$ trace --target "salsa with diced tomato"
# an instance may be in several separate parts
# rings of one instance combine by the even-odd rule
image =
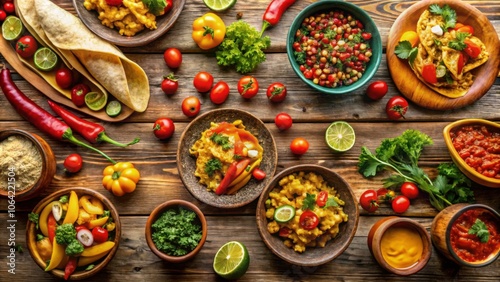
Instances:
[[[500,130],[494,128],[490,126],[480,125],[466,125],[453,130],[449,133],[454,147],[457,151],[459,155],[467,164],[478,172],[485,176],[493,178],[500,179]]]
[[[485,209],[471,209],[466,211],[461,215],[457,219],[453,224],[450,231],[450,241],[453,250],[458,257],[468,262],[480,262],[489,258],[489,256],[497,252],[500,248],[500,223],[494,215]],[[468,233],[478,217],[485,224],[489,233],[488,241],[483,243],[477,235]]]

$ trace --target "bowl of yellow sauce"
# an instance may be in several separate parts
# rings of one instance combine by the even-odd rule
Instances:
[[[414,274],[424,268],[431,256],[431,241],[430,236],[423,226],[417,222],[406,218],[392,216],[381,219],[372,226],[368,235],[368,246],[373,256],[380,266],[392,273],[403,276]]]

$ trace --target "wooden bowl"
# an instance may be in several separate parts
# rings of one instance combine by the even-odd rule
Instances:
[[[216,109],[199,116],[188,125],[182,134],[178,145],[177,154],[177,164],[180,177],[186,188],[194,197],[200,201],[212,206],[222,208],[234,208],[243,206],[258,198],[263,190],[269,183],[276,170],[278,157],[275,140],[263,122],[253,115],[245,111],[234,109]],[[194,174],[196,167],[196,159],[190,155],[189,150],[200,137],[202,133],[210,127],[211,122],[227,122],[231,123],[238,119],[242,120],[247,130],[257,137],[264,150],[263,155],[263,159],[259,168],[266,172],[267,177],[263,180],[258,181],[252,178],[246,185],[233,195],[217,195],[213,192],[209,192],[204,185],[200,184],[198,179]]]
[[[359,211],[356,199],[349,184],[339,175],[333,171],[323,166],[306,164],[290,167],[278,173],[266,187],[259,199],[256,212],[256,220],[259,233],[266,246],[277,256],[287,262],[295,265],[304,266],[316,266],[324,264],[334,259],[343,253],[347,249],[355,235],[357,229],[359,218]],[[279,181],[284,177],[297,172],[312,172],[323,177],[329,185],[334,187],[339,194],[340,198],[345,202],[344,211],[348,216],[348,221],[340,224],[338,235],[334,238],[326,243],[325,247],[309,247],[302,253],[295,252],[293,249],[286,246],[283,241],[277,234],[273,235],[267,230],[268,220],[266,217],[266,202],[269,197],[270,192],[279,185]]]
[[[11,136],[18,136],[26,138],[33,143],[41,158],[41,173],[37,181],[29,187],[26,188],[21,191],[17,191],[13,194],[15,188],[13,188],[13,181],[7,182],[7,187],[0,188],[0,196],[2,197],[15,196],[15,201],[24,201],[30,199],[39,195],[43,190],[49,186],[56,172],[56,161],[52,150],[48,143],[42,138],[36,134],[27,132],[19,129],[8,130],[0,131],[0,143]],[[6,180],[14,179],[18,182],[21,177],[23,177],[23,173],[16,168],[17,165],[22,165],[21,160],[13,160],[13,163],[9,164],[9,168],[6,172]]]
[[[77,269],[70,277],[70,280],[80,280],[89,278],[93,276],[104,269],[114,256],[118,248],[121,236],[121,225],[119,215],[117,210],[111,202],[103,195],[92,189],[81,187],[76,187],[72,188],[65,188],[51,194],[40,201],[34,208],[32,212],[38,214],[40,214],[44,207],[51,202],[59,200],[62,195],[69,195],[71,191],[75,191],[78,196],[89,195],[98,199],[102,202],[105,210],[109,210],[115,223],[114,247],[109,252],[109,253],[99,260],[93,263],[95,266],[90,270],[81,270]],[[34,223],[28,220],[26,230],[26,240],[30,254],[37,265],[43,270],[45,270],[46,264],[37,251],[36,242],[36,234],[41,233],[34,228],[36,228]],[[49,272],[56,277],[61,279],[64,278],[64,269],[54,269]]]
[[[187,201],[181,200],[171,200],[161,204],[154,209],[148,218],[146,225],[145,231],[145,235],[147,243],[149,247],[153,252],[157,256],[161,259],[171,263],[179,263],[184,262],[191,259],[197,255],[202,248],[206,240],[208,227],[205,216],[199,208],[193,204]],[[175,256],[164,253],[158,249],[153,241],[152,236],[152,226],[157,219],[166,211],[173,208],[180,208],[178,207],[193,211],[196,213],[199,223],[202,228],[202,237],[196,248],[189,253],[183,256]]]
[[[156,17],[157,25],[157,29],[153,30],[150,30],[146,28],[138,33],[131,37],[120,35],[116,29],[112,29],[104,26],[98,18],[97,12],[93,10],[89,12],[83,5],[84,0],[73,0],[73,5],[79,17],[86,26],[99,37],[119,46],[128,47],[132,47],[143,46],[155,40],[167,32],[174,24],[182,11],[185,4],[186,0],[176,0],[171,10],[165,15]]]
[[[455,149],[450,133],[459,128],[470,125],[483,125],[497,130],[497,132],[500,132],[500,124],[486,120],[482,119],[463,119],[451,123],[446,126],[443,130],[443,136],[447,147],[451,157],[453,161],[464,174],[473,181],[484,186],[494,188],[500,188],[500,179],[498,179],[486,176],[478,172],[472,167],[467,164],[465,160],[461,157],[456,149]]]
[[[497,243],[497,249],[487,258],[483,260],[475,262],[470,262],[466,261],[459,256],[457,254],[453,249],[450,238],[450,233],[455,222],[464,212],[477,209],[483,211],[492,215],[496,222],[497,238],[498,243],[498,236],[500,229],[500,213],[488,206],[480,204],[463,204],[456,204],[449,206],[438,213],[434,219],[431,226],[431,238],[434,245],[439,252],[452,261],[462,266],[475,267],[482,267],[493,263],[500,255],[500,247]]]
[[[390,272],[402,276],[406,276],[414,274],[418,272],[426,266],[431,256],[431,242],[430,235],[422,225],[417,222],[407,218],[391,216],[382,219],[375,223],[370,230],[367,239],[369,249],[375,259],[381,267]],[[384,252],[382,246],[382,239],[387,230],[394,227],[407,228],[417,232],[420,238],[423,247],[421,255],[417,262],[408,267],[402,268],[395,267],[389,263],[387,261],[384,257]]]
[[[396,86],[403,95],[416,104],[425,108],[437,110],[447,110],[460,108],[473,103],[485,95],[493,84],[499,71],[500,59],[500,54],[498,51],[499,41],[497,33],[494,27],[485,15],[471,5],[462,1],[448,0],[431,0],[429,1],[418,1],[403,12],[399,16],[392,25],[389,34],[386,53],[389,70]],[[457,15],[457,21],[465,24],[470,25],[474,28],[474,35],[483,41],[490,56],[486,63],[472,71],[475,76],[473,84],[467,94],[462,97],[453,99],[439,94],[428,87],[417,78],[406,60],[399,59],[394,52],[401,36],[405,31],[416,30],[417,21],[424,10],[428,8],[431,4],[438,4],[442,6],[446,4],[456,11]]]

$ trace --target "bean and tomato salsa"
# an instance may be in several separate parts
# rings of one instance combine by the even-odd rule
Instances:
[[[460,157],[471,167],[485,176],[497,179],[500,179],[500,130],[494,128],[489,126],[479,125],[466,125],[453,130],[449,133],[454,147],[457,151]]]
[[[363,24],[345,11],[337,10],[326,13],[319,13],[305,18],[302,23],[300,28],[296,31],[293,46],[295,58],[300,66],[300,70],[306,79],[310,80],[314,83],[324,87],[333,88],[353,84],[361,78],[372,55],[372,50],[368,42],[373,35],[363,29]]]
[[[450,233],[450,241],[454,252],[463,260],[469,262],[481,262],[489,258],[490,255],[497,252],[500,247],[500,224],[497,218],[492,214],[486,210],[482,209],[470,209],[461,214],[453,224]],[[487,242],[482,242],[478,236],[474,234],[469,234],[469,231],[478,218],[486,225],[489,233],[489,237]]]

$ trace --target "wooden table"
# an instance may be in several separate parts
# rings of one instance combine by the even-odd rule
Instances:
[[[20,128],[39,134],[49,142],[57,157],[57,172],[52,183],[40,197],[62,188],[81,186],[92,188],[106,195],[119,210],[123,227],[122,238],[118,252],[106,269],[91,281],[177,281],[219,280],[212,269],[213,257],[220,246],[230,240],[242,241],[248,248],[251,259],[250,267],[241,281],[300,281],[339,280],[362,281],[399,280],[426,281],[451,280],[498,281],[500,276],[500,259],[487,267],[478,269],[459,267],[447,260],[434,249],[428,265],[416,275],[404,278],[389,274],[380,267],[371,256],[366,243],[367,233],[374,222],[395,213],[385,204],[374,214],[361,213],[358,230],[349,248],[337,259],[320,267],[307,268],[290,265],[273,255],[261,240],[256,227],[255,216],[256,201],[246,206],[232,210],[213,208],[194,199],[182,185],[176,165],[176,153],[179,137],[190,120],[181,113],[180,104],[184,97],[196,94],[202,101],[202,113],[218,108],[235,108],[250,111],[263,120],[276,139],[279,157],[278,170],[302,163],[320,164],[337,172],[349,182],[358,198],[365,189],[381,187],[381,176],[366,180],[356,171],[361,145],[375,150],[382,139],[397,136],[407,129],[417,129],[431,136],[436,143],[424,150],[420,164],[434,177],[438,163],[451,161],[442,137],[442,129],[448,122],[464,118],[483,118],[500,122],[500,83],[498,79],[486,95],[474,104],[461,109],[442,111],[428,110],[411,103],[405,120],[394,122],[388,120],[384,111],[388,98],[399,94],[389,75],[385,55],[374,80],[386,80],[389,85],[389,93],[381,101],[371,102],[364,96],[365,87],[348,95],[330,96],[317,93],[309,88],[293,73],[285,53],[286,32],[296,14],[314,0],[298,1],[286,12],[279,25],[265,32],[271,37],[272,45],[267,51],[267,60],[252,73],[259,81],[261,89],[256,97],[246,102],[237,94],[236,84],[241,75],[232,70],[218,68],[214,53],[202,52],[191,39],[191,25],[194,19],[209,11],[200,0],[188,0],[180,17],[172,29],[165,35],[147,46],[123,49],[127,56],[143,67],[150,80],[151,98],[147,112],[134,114],[124,122],[104,124],[110,136],[122,141],[130,140],[137,136],[141,138],[139,144],[123,149],[104,144],[98,146],[116,160],[133,162],[141,172],[142,176],[136,191],[123,197],[116,197],[105,191],[101,184],[103,168],[109,163],[99,155],[67,143],[58,142],[34,127],[15,112],[4,96],[0,95],[0,129]],[[149,214],[155,206],[169,199],[185,199],[198,205],[207,216],[209,228],[207,242],[199,255],[191,261],[177,265],[170,265],[163,262],[150,251],[144,237],[144,225]],[[6,264],[7,242],[7,204],[5,199],[0,199],[0,281],[44,281],[53,279],[51,275],[43,272],[31,259],[25,243],[25,227],[28,213],[41,198],[16,203],[16,244],[21,245],[25,251],[16,255],[16,275],[9,275]],[[417,1],[357,1],[351,1],[368,11],[378,26],[385,46],[390,27],[399,14]],[[356,132],[356,145],[345,154],[335,154],[324,144],[324,132],[330,123],[338,120],[348,121]],[[230,98],[220,106],[213,105],[206,95],[198,94],[192,86],[193,76],[200,71],[210,71],[217,81],[224,80],[231,86]],[[239,0],[232,9],[219,14],[228,25],[236,20],[237,13],[242,12],[243,19],[260,30],[261,18],[270,0]],[[167,46],[179,48],[183,54],[183,64],[175,73],[179,80],[179,92],[171,97],[165,96],[159,87],[163,76],[171,72],[164,63],[162,55]],[[402,215],[420,222],[429,230],[433,218],[437,212],[429,203],[425,196],[414,201],[407,212]],[[171,140],[164,142],[157,140],[152,132],[153,121],[164,116],[175,120],[176,132]],[[500,8],[498,0],[484,1],[467,1],[485,13],[500,34]],[[288,87],[288,96],[283,103],[272,104],[265,98],[265,87],[275,81],[283,82]],[[14,80],[21,90],[43,107],[49,110],[44,95],[13,71]],[[500,205],[498,191],[475,185],[474,189],[478,203],[488,204],[499,211]],[[65,156],[77,152],[85,159],[82,171],[74,175],[66,174],[62,164]],[[310,150],[301,157],[293,156],[288,147],[291,140],[299,136],[307,137],[310,143]],[[278,112],[288,112],[294,119],[293,128],[281,133],[272,121]],[[55,0],[57,4],[74,13],[74,9],[70,0]],[[86,116],[90,120],[99,121]]]

